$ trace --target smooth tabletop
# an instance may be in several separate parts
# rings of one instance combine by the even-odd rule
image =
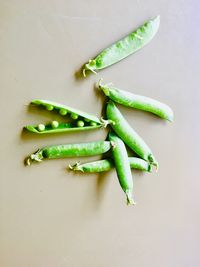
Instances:
[[[141,267],[200,267],[200,200],[200,176],[199,172],[200,130],[199,116],[200,112],[200,58],[199,11],[200,5],[198,1],[174,0],[128,0],[124,1],[104,0],[99,1],[83,0],[45,0],[41,1],[29,0],[0,0],[0,109],[1,113],[0,196],[0,267],[7,267],[128,267],[132,266]],[[24,158],[41,147],[56,144],[86,142],[105,139],[109,130],[104,129],[75,133],[42,136],[21,131],[24,125],[44,122],[60,118],[54,114],[29,107],[30,100],[38,98],[50,100],[68,105],[101,117],[107,99],[94,86],[101,77],[105,83],[112,82],[116,87],[159,100],[173,107],[175,118],[173,123],[166,122],[150,114],[119,106],[121,112],[151,148],[159,162],[160,169],[152,174],[133,171],[135,206],[128,206],[114,170],[100,174],[73,173],[66,169],[67,165],[76,161],[87,162],[101,157],[75,159],[73,158],[46,161],[28,167],[24,166]],[[98,54],[101,50],[135,29],[145,21],[159,14],[161,19],[159,31],[153,40],[139,52],[112,66],[86,78],[82,79],[79,70],[84,63]]]

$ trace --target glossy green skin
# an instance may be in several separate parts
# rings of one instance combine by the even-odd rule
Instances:
[[[113,133],[110,132],[108,137],[112,144],[112,153],[113,159],[115,166],[119,182],[122,188],[126,195],[128,204],[134,204],[134,201],[132,196],[133,188],[133,182],[131,170],[128,155],[126,149],[126,148],[123,142],[118,136]]]
[[[105,68],[121,60],[134,53],[150,42],[150,40],[154,37],[158,30],[160,22],[160,16],[158,16],[146,22],[136,30],[125,37],[104,50],[95,58],[84,65],[83,74],[85,77],[85,71],[88,70],[94,72],[101,69]]]
[[[150,112],[164,119],[171,121],[173,121],[173,112],[171,108],[167,105],[151,98],[139,95],[134,94],[127,91],[122,90],[112,87],[106,86],[108,85],[103,85],[99,84],[99,87],[105,94],[107,96],[113,101],[125,106]]]
[[[70,166],[71,169],[75,171],[79,171],[93,173],[97,173],[102,172],[109,171],[115,166],[113,160],[110,158],[101,160],[98,161],[90,162],[82,164],[77,163],[73,166]],[[129,163],[131,168],[137,169],[143,171],[151,172],[152,171],[152,167],[148,162],[143,160],[139,158],[133,157],[129,157]]]
[[[108,101],[110,102],[107,104],[106,115],[107,113],[107,118],[113,121],[114,122],[111,126],[117,135],[136,153],[143,159],[147,161],[152,164],[157,166],[158,164],[153,155],[150,149],[146,143],[144,141],[129,124],[122,115],[121,113],[112,101]]]
[[[30,162],[35,161],[41,162],[44,159],[55,159],[69,157],[75,157],[92,156],[101,154],[107,152],[111,147],[111,145],[109,141],[97,141],[95,142],[84,143],[76,144],[54,145],[45,147],[39,150],[35,153],[31,155],[28,159],[29,160],[28,165],[30,165]]]
[[[31,102],[31,104],[32,104],[45,107],[48,110],[50,106],[52,108],[49,110],[55,110],[59,112],[61,110],[67,110],[67,116],[71,114],[72,115],[78,115],[78,117],[82,117],[83,119],[88,121],[88,125],[86,125],[82,127],[77,126],[76,124],[70,123],[59,123],[58,127],[54,128],[52,127],[51,123],[45,125],[45,129],[43,131],[39,131],[38,126],[39,125],[30,125],[23,127],[26,129],[31,132],[33,132],[39,134],[58,133],[79,131],[96,129],[100,128],[102,126],[102,122],[95,116],[79,110],[54,102],[46,100],[36,99]]]

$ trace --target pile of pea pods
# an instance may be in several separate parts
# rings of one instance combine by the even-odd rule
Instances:
[[[38,106],[49,111],[53,111],[59,113],[63,118],[68,118],[68,122],[64,122],[52,121],[46,124],[28,125],[24,127],[27,131],[37,134],[45,134],[82,131],[91,130],[109,127],[109,132],[107,140],[101,140],[93,142],[74,144],[67,144],[48,146],[41,148],[26,158],[26,164],[30,166],[32,162],[40,162],[46,159],[55,159],[69,157],[86,157],[103,154],[111,150],[111,157],[100,160],[81,164],[77,162],[73,165],[69,165],[69,168],[74,171],[79,171],[87,173],[96,172],[104,172],[115,168],[118,177],[119,183],[126,196],[127,204],[135,204],[133,196],[133,182],[131,168],[137,169],[142,171],[151,172],[154,165],[158,169],[158,163],[149,147],[138,133],[131,127],[116,105],[123,105],[127,107],[141,110],[153,113],[161,118],[169,121],[173,121],[173,112],[171,108],[165,104],[151,98],[134,94],[130,92],[119,89],[110,84],[102,84],[102,78],[98,83],[98,87],[109,100],[106,105],[106,118],[99,118],[93,115],[71,107],[51,101],[38,99],[31,101],[31,105]],[[146,45],[154,36],[158,30],[160,21],[160,17],[158,16],[149,20],[133,32],[104,50],[95,58],[84,65],[82,69],[83,77],[89,72],[96,73],[96,71],[103,69],[116,63],[128,56],[134,53]],[[126,146],[130,148],[138,157],[128,157]]]

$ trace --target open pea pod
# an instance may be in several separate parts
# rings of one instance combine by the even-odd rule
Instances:
[[[32,101],[31,100],[31,104],[37,105],[43,107],[47,110],[50,111],[54,111],[58,112],[61,116],[68,118],[72,118],[70,122],[66,122],[50,121],[52,122],[46,124],[30,125],[25,126],[24,128],[31,132],[42,134],[55,133],[68,132],[79,131],[96,129],[102,127],[106,127],[109,123],[109,121],[102,118],[100,119],[97,117],[93,115],[68,106],[51,101],[45,100],[37,99]]]

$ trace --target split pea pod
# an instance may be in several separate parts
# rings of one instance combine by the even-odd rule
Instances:
[[[69,132],[82,131],[96,129],[103,127],[105,127],[110,123],[102,118],[100,119],[94,115],[88,113],[62,104],[57,103],[52,101],[39,99],[36,99],[30,102],[32,103],[30,104],[41,107],[49,111],[54,111],[60,115],[64,118],[70,118],[71,122],[64,122],[52,121],[51,123],[34,125],[28,125],[24,127],[26,129],[31,132],[39,134],[45,134],[56,133]]]
[[[55,159],[69,157],[77,157],[92,156],[101,154],[107,152],[111,147],[111,145],[109,141],[97,141],[95,142],[84,143],[76,144],[70,144],[58,145],[48,146],[40,149],[34,153],[29,156],[26,161],[29,166],[33,161],[40,162],[44,159]]]
[[[99,82],[99,87],[104,93],[108,97],[115,102],[125,106],[145,111],[150,112],[158,116],[163,119],[165,119],[169,121],[173,121],[173,112],[171,108],[167,105],[151,98],[139,95],[134,94],[130,92],[122,90],[119,89],[109,85],[102,85],[101,81],[102,79]]]
[[[127,198],[127,204],[135,204],[133,198],[132,194],[133,192],[133,181],[128,156],[125,145],[124,144],[122,140],[117,136],[114,133],[110,132],[109,135],[109,140],[111,141],[112,147],[112,153],[113,159],[115,166],[119,182],[122,189],[125,193]]]
[[[119,110],[111,100],[110,100],[107,105],[106,111],[107,117],[108,119],[113,121],[112,125],[111,126],[115,132],[124,142],[128,146],[143,159],[147,161],[151,164],[157,166],[158,166],[158,164],[153,155],[152,152],[148,146],[144,141],[138,134],[129,124],[123,116]]]
[[[74,171],[80,171],[88,173],[97,173],[101,172],[110,171],[115,166],[112,158],[108,158],[106,159],[80,164],[81,163],[77,162],[73,165],[69,165],[69,168]],[[152,170],[152,166],[146,161],[142,159],[135,157],[129,157],[129,163],[131,168],[136,169],[143,171],[151,172]]]
[[[146,22],[136,30],[125,37],[104,50],[95,58],[91,60],[89,60],[89,62],[84,65],[83,71],[83,75],[86,76],[86,71],[90,71],[94,73],[98,70],[105,68],[115,63],[116,63],[130,55],[134,53],[143,47],[148,43],[150,42],[153,37],[154,37],[158,30],[160,22],[160,16],[156,16],[156,17]]]

